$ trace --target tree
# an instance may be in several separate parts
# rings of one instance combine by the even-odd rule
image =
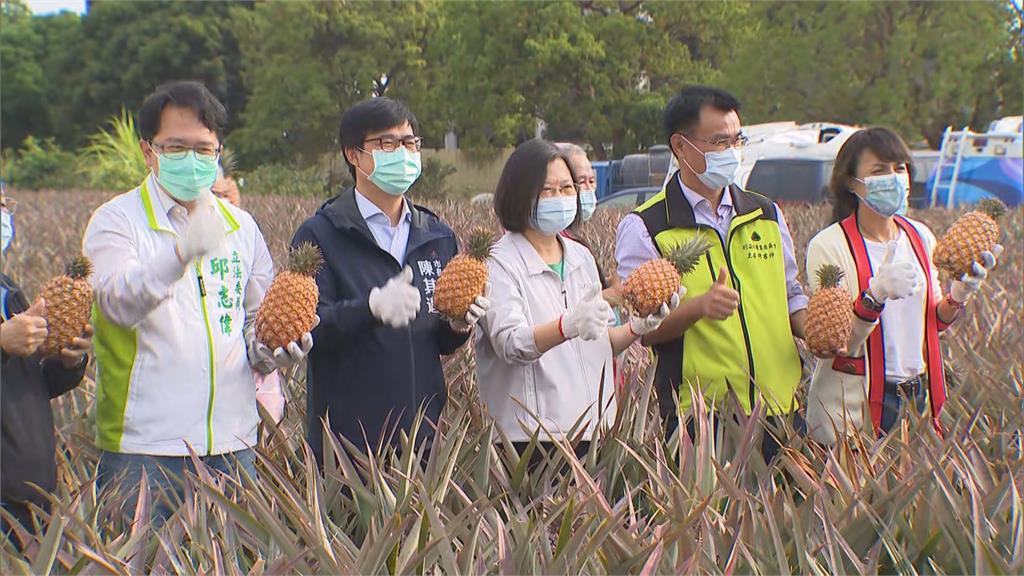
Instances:
[[[189,79],[203,82],[224,102],[233,117],[244,107],[245,95],[239,80],[228,73],[237,67],[238,53],[232,51],[233,43],[230,34],[227,2],[126,2],[97,0],[90,3],[89,11],[82,19],[81,41],[65,48],[77,54],[73,69],[64,70],[65,76],[59,85],[69,92],[62,129],[76,133],[78,145],[124,107],[137,111],[146,95],[166,81]]]
[[[429,87],[424,75],[426,64],[423,53],[434,22],[437,6],[435,2],[276,2],[258,3],[252,10],[236,9],[231,16],[242,54],[242,75],[250,98],[242,117],[244,125],[234,137],[233,143],[247,163],[282,160],[294,156],[307,163],[314,161],[323,153],[333,149],[341,116],[350,105],[375,95],[386,95],[405,100],[415,111]]]
[[[754,4],[752,16],[762,24],[754,38],[723,69],[724,82],[746,103],[744,117],[747,122],[773,119],[832,120],[854,124],[886,124],[900,131],[910,140],[925,138],[933,147],[938,145],[945,125],[984,127],[996,113],[1009,105],[1020,111],[1021,62],[1012,67],[1006,7],[996,2],[962,3],[895,2],[873,3],[818,2],[802,3],[775,2]],[[1016,85],[1016,95],[1013,99],[1006,87]]]
[[[0,4],[0,75],[3,79],[0,83],[0,141],[5,148],[18,148],[26,137],[33,134],[46,137],[50,131],[50,120],[46,106],[48,94],[44,71],[39,56],[43,42],[33,23],[31,12],[20,0]]]

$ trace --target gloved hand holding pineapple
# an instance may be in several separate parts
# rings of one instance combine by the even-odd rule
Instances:
[[[312,331],[320,322],[317,310],[319,291],[315,281],[316,274],[324,259],[317,247],[304,242],[290,251],[287,269],[277,275],[269,288],[259,309],[254,324],[248,328],[246,336],[250,363],[258,372],[268,374],[276,369],[286,371],[304,359],[313,347]]]

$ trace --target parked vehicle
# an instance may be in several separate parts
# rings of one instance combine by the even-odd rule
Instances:
[[[659,186],[645,186],[643,187],[627,188],[614,193],[598,200],[598,208],[632,209],[647,201],[663,189]]]
[[[775,201],[817,203],[827,201],[829,195],[828,186],[834,163],[834,155],[815,158],[769,158],[759,159],[754,165],[747,180],[745,188],[768,197]]]
[[[973,204],[988,197],[998,198],[1010,207],[1024,203],[1024,132],[1020,115],[1001,119],[992,123],[988,132],[976,133],[968,129],[958,130],[948,127],[944,134],[942,144],[935,167],[926,185],[927,205],[950,207]]]

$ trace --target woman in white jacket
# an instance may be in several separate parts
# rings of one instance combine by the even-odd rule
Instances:
[[[812,279],[823,264],[835,264],[844,271],[843,285],[853,298],[854,326],[848,346],[834,357],[818,358],[808,394],[807,421],[811,437],[831,445],[840,434],[854,434],[867,425],[877,434],[885,434],[896,424],[903,401],[913,399],[918,413],[928,412],[940,433],[939,417],[946,397],[939,334],[954,322],[994,265],[1003,248],[998,245],[966,274],[952,283],[948,296],[943,297],[936,269],[931,262],[936,236],[922,223],[904,217],[914,165],[908,148],[899,136],[887,128],[875,127],[861,130],[848,139],[838,153],[830,184],[834,202],[833,223],[810,240],[807,253],[807,277]]]
[[[560,234],[580,220],[580,203],[576,178],[570,159],[550,142],[538,139],[523,143],[510,156],[499,179],[494,198],[495,213],[507,233],[494,245],[488,262],[491,306],[474,337],[480,395],[502,433],[521,451],[536,433],[542,450],[535,453],[534,464],[554,441],[582,439],[577,451],[584,452],[598,427],[614,418],[615,408],[612,358],[644,334],[654,330],[678,303],[678,294],[655,315],[633,319],[626,325],[608,328],[613,317],[609,304],[601,298],[600,282],[594,257],[584,246]]]

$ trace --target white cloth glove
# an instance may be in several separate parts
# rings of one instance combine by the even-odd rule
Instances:
[[[372,315],[385,325],[395,328],[400,328],[406,326],[416,317],[421,305],[421,293],[412,283],[413,273],[411,268],[406,266],[401,273],[387,281],[383,287],[376,287],[371,290],[369,296],[369,305]]]
[[[250,341],[249,348],[250,365],[256,370],[266,375],[275,370],[287,371],[307,357],[313,346],[313,339],[310,332],[305,332],[296,342],[292,342],[285,346],[272,350],[253,336]],[[319,316],[315,316],[311,330],[317,326],[320,321]]]
[[[467,332],[473,328],[491,307],[491,302],[487,297],[490,292],[490,283],[486,282],[483,295],[477,297],[470,306],[466,314],[464,319],[454,319],[450,321],[451,328],[458,332]]]
[[[987,278],[989,271],[995,267],[998,259],[1003,251],[1003,245],[995,244],[991,251],[985,251],[981,253],[982,263],[974,262],[971,271],[952,283],[950,289],[950,298],[963,305],[980,290],[981,285]]]
[[[687,288],[681,285],[679,291],[671,296],[669,302],[663,303],[659,310],[645,318],[637,317],[630,318],[629,326],[631,333],[638,337],[643,336],[657,330],[670,313],[678,307],[681,298],[685,296]]]
[[[896,300],[908,297],[918,292],[923,286],[923,275],[917,262],[893,262],[895,254],[896,242],[890,242],[883,263],[879,265],[873,277],[869,279],[868,291],[873,298],[880,303],[890,300]]]
[[[564,337],[570,339],[578,336],[584,340],[595,340],[603,336],[607,333],[608,320],[611,313],[611,306],[601,297],[601,289],[599,284],[594,284],[585,290],[583,298],[580,303],[565,313],[561,319],[561,330]]]
[[[214,251],[221,245],[226,234],[225,225],[222,217],[218,213],[212,195],[208,192],[201,194],[189,216],[188,221],[177,242],[177,254],[182,263],[187,264],[197,257],[201,257]]]

